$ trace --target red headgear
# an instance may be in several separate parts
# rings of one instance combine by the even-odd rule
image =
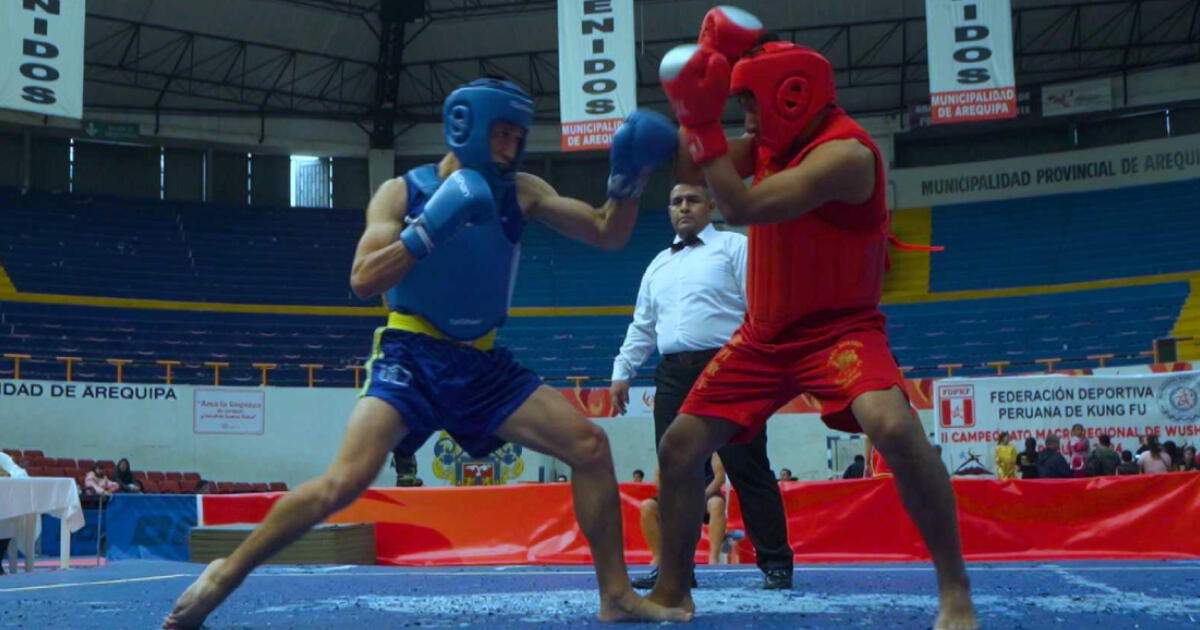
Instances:
[[[788,42],[767,42],[736,62],[732,70],[730,86],[730,93],[751,92],[757,101],[759,124],[757,139],[761,146],[774,153],[786,150],[806,126],[824,109],[835,102],[836,90],[832,66],[826,58],[814,50]]]

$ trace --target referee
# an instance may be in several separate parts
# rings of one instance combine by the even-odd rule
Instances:
[[[676,233],[674,243],[655,257],[643,275],[631,324],[614,365],[611,390],[616,414],[624,414],[628,405],[630,380],[635,377],[637,368],[657,349],[663,356],[655,374],[654,412],[656,447],[694,384],[710,360],[742,323],[746,307],[745,291],[747,238],[736,232],[718,231],[710,224],[716,206],[707,187],[679,183],[671,190],[669,216]],[[764,589],[791,589],[794,557],[788,543],[786,519],[781,496],[767,457],[766,431],[747,444],[729,445],[718,450],[729,480],[740,497],[747,532],[756,550],[758,567],[764,572]],[[635,586],[649,588],[657,578],[656,568],[647,576],[633,582]]]

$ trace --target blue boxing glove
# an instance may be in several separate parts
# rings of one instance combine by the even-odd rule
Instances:
[[[614,135],[610,153],[611,167],[607,190],[608,197],[617,200],[641,197],[651,171],[658,166],[670,160],[676,154],[678,138],[675,126],[664,116],[651,110],[639,109],[628,116]]]
[[[463,168],[446,178],[425,204],[423,212],[415,219],[405,219],[408,224],[399,237],[410,254],[416,259],[423,259],[437,246],[443,243],[468,222],[481,222],[496,214],[496,204],[491,190],[484,178],[478,172]]]

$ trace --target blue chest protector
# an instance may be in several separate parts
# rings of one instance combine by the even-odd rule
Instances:
[[[525,224],[514,187],[510,187],[497,198],[497,214],[484,223],[467,225],[413,266],[402,281],[386,292],[385,299],[389,310],[422,316],[448,338],[461,341],[478,339],[505,322],[515,282],[520,251],[520,240]],[[409,170],[404,176],[408,191],[407,215],[415,219],[423,211],[426,202],[442,183],[433,163]]]

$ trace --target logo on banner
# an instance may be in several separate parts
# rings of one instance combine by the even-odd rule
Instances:
[[[1157,400],[1163,414],[1175,422],[1186,423],[1194,423],[1200,416],[1200,377],[1194,374],[1169,378],[1162,385],[1157,396]]]
[[[940,401],[940,423],[943,428],[962,428],[975,426],[974,399],[974,385],[966,384],[938,385],[938,397]]]

